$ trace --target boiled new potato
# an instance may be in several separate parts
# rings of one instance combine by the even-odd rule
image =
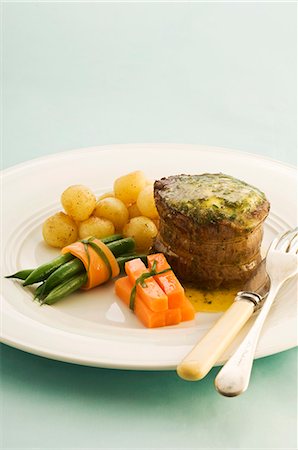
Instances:
[[[114,224],[116,231],[121,231],[124,226],[128,221],[129,215],[127,208],[123,202],[117,198],[113,197],[108,197],[103,199],[102,199],[97,202],[93,213],[96,217],[104,218],[109,220]]]
[[[109,236],[114,234],[115,228],[112,222],[106,219],[92,216],[87,219],[79,224],[79,235],[80,239],[83,239],[92,236],[99,239]]]
[[[157,235],[157,229],[153,221],[149,218],[142,216],[138,216],[140,217],[135,217],[130,220],[128,224],[126,224],[123,230],[123,235],[126,237],[131,237],[135,239],[136,245],[136,251],[148,251],[152,245],[154,237]]]
[[[134,171],[115,180],[114,185],[114,189],[115,197],[119,199],[124,203],[128,205],[135,203],[140,192],[146,185],[146,177],[142,171]]]
[[[158,230],[160,226],[160,219],[158,218],[156,219],[153,220],[153,221],[157,228]]]
[[[77,225],[73,219],[69,216],[62,212],[59,212],[49,217],[43,224],[42,232],[45,242],[49,245],[53,247],[61,248],[72,243],[76,241],[78,236],[78,230]]]
[[[128,207],[129,218],[137,217],[142,215],[142,214],[138,207],[136,203],[134,203]]]
[[[153,185],[147,185],[139,194],[137,200],[137,206],[141,212],[142,215],[148,217],[152,219],[157,219],[158,217],[158,212],[156,208],[155,203],[153,191]]]
[[[87,187],[83,185],[74,185],[69,187],[62,193],[61,198],[61,202],[67,214],[77,221],[83,221],[90,217],[95,207],[96,203],[96,198],[92,191]]]
[[[98,197],[98,200],[101,200],[108,197],[115,197],[115,195],[113,191],[109,191],[111,192],[104,193]]]

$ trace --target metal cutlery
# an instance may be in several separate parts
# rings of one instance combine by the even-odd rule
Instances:
[[[189,381],[196,381],[203,378],[211,369],[251,316],[257,310],[268,293],[270,285],[270,281],[265,268],[265,261],[264,259],[258,268],[247,283],[243,287],[243,291],[237,293],[234,302],[200,341],[195,346],[177,367],[177,372],[180,377]]]
[[[196,345],[177,367],[177,372],[180,377],[189,381],[195,381],[203,378],[211,369],[248,320],[256,310],[262,307],[270,289],[270,295],[269,302],[272,303],[279,288],[283,282],[284,272],[280,277],[278,290],[276,282],[270,287],[270,279],[266,272],[267,260],[266,258],[252,277],[244,287],[242,291],[238,293],[233,304],[231,306],[208,332]],[[297,252],[297,229],[286,233],[273,241],[268,252],[267,259],[269,255],[269,265],[272,266],[272,253],[278,245],[278,255],[281,248],[284,255],[286,250],[291,259],[296,260],[295,250]],[[224,382],[225,371],[222,376],[219,374],[216,380],[216,387],[221,394],[226,395],[236,395]],[[261,317],[268,314],[270,307],[266,306],[265,311],[268,309],[267,313],[262,313]],[[268,305],[267,299],[265,304]]]
[[[266,270],[271,282],[270,290],[257,318],[250,330],[236,351],[219,372],[215,380],[215,385],[218,392],[223,395],[231,397],[236,396],[244,392],[247,388],[249,384],[255,351],[262,328],[276,296],[279,290],[285,281],[297,274],[298,269],[297,258],[298,245],[297,228],[294,230],[290,230],[273,240],[267,253],[266,260]]]

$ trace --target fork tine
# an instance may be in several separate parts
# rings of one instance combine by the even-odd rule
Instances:
[[[289,230],[282,235],[280,236],[275,248],[277,248],[275,249],[282,252],[286,252],[289,251],[290,246],[291,242],[296,235],[297,237],[297,228],[293,230]]]
[[[267,251],[268,253],[270,250],[274,250],[276,249],[278,244],[285,235],[287,233],[289,232],[287,232],[282,235],[278,235],[277,237],[273,239]]]
[[[276,250],[278,246],[280,243],[289,232],[289,230],[283,233],[284,234],[279,234],[271,243],[268,249],[268,252],[272,250]]]
[[[298,249],[298,237],[297,233],[296,233],[290,242],[288,249],[288,252],[292,254],[293,254],[297,253]]]

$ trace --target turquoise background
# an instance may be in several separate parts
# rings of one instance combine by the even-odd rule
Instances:
[[[297,130],[296,121],[296,3],[160,3],[4,2],[2,6],[3,88],[2,164],[4,168],[36,157],[69,149],[101,144],[147,142],[193,143],[223,146],[267,156],[292,164],[296,161]],[[178,378],[174,371],[158,372],[133,372],[83,367],[40,358],[3,345],[1,355],[2,449],[124,449],[128,448],[169,449],[274,449],[296,448],[297,354],[295,349],[255,361],[250,388],[243,396],[232,399],[220,397],[212,387],[217,367],[200,383],[188,383]]]

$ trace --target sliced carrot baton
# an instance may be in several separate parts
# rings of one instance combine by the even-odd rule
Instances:
[[[165,257],[163,253],[153,254],[147,256],[148,264],[150,270],[153,266],[155,261],[156,271],[159,272],[165,272],[155,275],[154,278],[168,296],[169,308],[180,308],[181,312],[181,321],[187,321],[195,319],[195,310],[192,304],[185,295],[184,289],[183,287],[172,270],[166,271],[170,266]]]
[[[154,278],[168,297],[168,304],[169,308],[181,308],[183,304],[185,297],[185,293],[183,287],[172,270],[166,271],[166,269],[171,269],[169,264],[165,257],[163,253],[153,254],[147,256],[149,270],[152,269],[154,262],[156,262],[156,272],[165,272],[160,274],[155,275]]]
[[[140,321],[148,328],[153,328],[166,326],[179,324],[182,316],[180,308],[163,311],[157,312],[150,310],[141,297],[136,293],[134,304],[134,312]],[[120,278],[115,282],[115,291],[117,296],[128,306],[130,306],[131,293],[133,286],[128,277]]]
[[[134,304],[134,312],[138,318],[147,328],[151,328],[162,327],[166,325],[165,316],[165,311],[154,312],[148,308],[148,307],[143,301],[139,294],[136,294]],[[133,286],[128,277],[123,277],[125,278],[120,278],[115,281],[115,291],[117,296],[128,306],[130,306],[130,301],[131,293]]]
[[[151,275],[143,281],[145,282],[138,282],[141,276],[150,272],[140,258],[137,258],[130,261],[126,262],[125,266],[125,270],[133,286],[136,284],[136,293],[142,298],[144,303],[153,311],[157,312],[164,311],[168,309],[168,297]]]
[[[119,275],[119,266],[116,259],[110,250],[103,242],[93,237],[92,239],[80,241],[74,243],[67,246],[62,249],[62,254],[70,253],[81,260],[86,270],[88,277],[87,283],[81,288],[87,290],[99,285]]]
[[[136,295],[134,303],[134,313],[146,328],[153,328],[162,327],[170,325],[176,325],[181,322],[182,315],[181,313],[181,309],[177,308],[173,309],[168,309],[165,311],[158,311],[160,312],[153,311],[145,304],[142,298],[137,293]],[[124,305],[130,306],[130,298],[133,285],[130,281],[128,277],[119,278],[115,282],[115,289],[116,295],[126,304]]]
[[[192,304],[187,297],[185,297],[181,308],[182,319],[180,320],[185,321],[189,321],[194,319],[195,317],[195,310]]]
[[[169,308],[166,312],[165,310],[165,316],[166,326],[179,324],[182,320],[182,312],[180,308],[174,308],[170,309]]]

